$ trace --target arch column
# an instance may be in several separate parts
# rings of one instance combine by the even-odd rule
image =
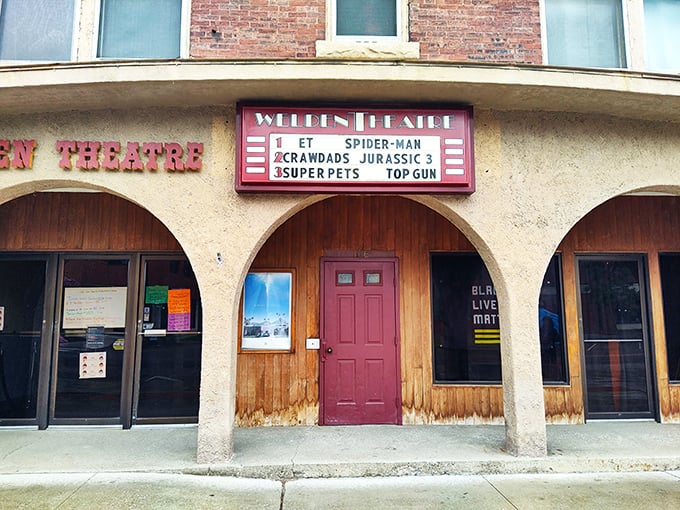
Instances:
[[[218,266],[213,260],[213,270],[209,271],[207,285],[201,285],[202,289],[209,289],[203,301],[203,326],[200,399],[197,450],[197,462],[201,464],[216,464],[228,461],[233,456],[233,435],[235,422],[237,341],[238,313],[236,309],[239,301],[235,298],[238,276],[227,264]]]
[[[506,448],[512,455],[538,457],[547,455],[547,444],[545,410],[538,322],[538,298],[543,274],[537,275],[536,265],[532,268],[513,265],[504,275],[505,285],[501,287],[499,298],[501,333],[501,355],[504,411],[506,431]],[[515,256],[514,263],[519,260]]]

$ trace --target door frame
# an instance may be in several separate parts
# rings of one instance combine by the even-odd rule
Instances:
[[[652,419],[659,421],[660,413],[656,380],[656,358],[653,334],[651,311],[651,302],[650,279],[646,253],[616,253],[599,252],[595,253],[574,253],[574,269],[576,290],[579,345],[581,352],[580,360],[581,366],[584,421],[603,419]],[[588,408],[588,375],[586,369],[586,348],[584,339],[581,296],[580,269],[579,262],[583,260],[604,261],[608,260],[621,261],[636,261],[638,270],[642,311],[642,330],[649,409],[649,413],[636,413],[632,412],[623,416],[618,412],[590,414]]]
[[[142,349],[145,336],[143,329],[143,316],[145,287],[147,283],[147,262],[152,261],[189,261],[185,253],[145,252],[140,255],[137,280],[138,284],[138,302],[135,311],[136,324],[135,322],[134,376],[132,382],[131,419],[131,425],[175,424],[198,423],[198,417],[189,421],[185,416],[180,417],[174,416],[152,417],[138,417],[138,408],[141,383]],[[198,310],[198,321],[202,324],[202,305]],[[202,326],[195,333],[202,336]]]
[[[325,283],[326,263],[342,262],[351,263],[373,262],[390,263],[394,266],[394,313],[396,342],[395,347],[395,378],[397,406],[397,425],[401,425],[403,417],[402,406],[401,361],[400,296],[399,259],[394,256],[370,256],[370,252],[360,251],[363,257],[334,256],[321,256],[320,261],[320,276],[319,285],[320,289],[319,312],[320,325],[319,330],[320,339],[319,356],[319,425],[325,425],[325,365],[323,348],[326,324],[325,317],[326,295]]]
[[[52,324],[50,381],[49,402],[45,426],[66,425],[122,425],[122,429],[129,429],[132,424],[132,401],[135,346],[137,330],[136,326],[137,312],[135,304],[139,289],[139,272],[140,254],[127,252],[59,252],[58,257],[58,269],[54,290],[55,294],[53,311],[54,315]],[[57,388],[59,337],[61,326],[61,312],[63,305],[63,285],[64,263],[69,260],[114,260],[117,259],[128,259],[125,334],[125,345],[121,378],[121,394],[118,418],[55,418],[56,394]]]
[[[50,373],[54,316],[54,296],[53,291],[57,276],[57,254],[45,252],[0,252],[0,261],[41,261],[45,263],[45,282],[43,292],[43,314],[41,324],[41,328],[38,367],[38,382],[36,396],[36,418],[20,419],[1,419],[0,424],[12,426],[37,425],[40,430],[46,429],[48,422],[48,406],[50,382]]]

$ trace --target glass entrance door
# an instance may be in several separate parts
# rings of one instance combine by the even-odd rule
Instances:
[[[32,256],[0,258],[0,423],[14,425],[43,423],[46,419],[45,406],[45,398],[46,378],[40,378],[41,359],[49,358],[49,320],[44,320],[46,289],[48,285],[48,257]]]
[[[102,256],[95,258],[74,257],[64,258],[61,265],[57,295],[58,326],[55,333],[50,422],[54,424],[79,423],[121,423],[130,404],[131,372],[134,335],[134,314],[129,305],[134,294],[133,261],[127,256]]]
[[[6,254],[0,256],[0,425],[36,425],[41,429],[52,425],[115,424],[127,429],[134,423],[188,423],[197,422],[201,365],[201,302],[197,282],[188,260],[183,255],[101,254],[54,254]]]
[[[630,418],[653,417],[652,392],[645,289],[642,278],[643,272],[642,258],[637,256],[599,257],[582,255],[578,259],[581,331],[584,352],[586,403],[586,414],[588,418]]]
[[[136,423],[161,421],[166,422],[196,422],[198,414],[201,358],[201,309],[198,285],[188,260],[184,257],[170,256],[151,256],[143,258],[138,315],[139,321],[137,346],[136,389],[133,410],[133,419]]]

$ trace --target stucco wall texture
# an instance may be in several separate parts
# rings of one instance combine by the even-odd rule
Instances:
[[[292,195],[238,195],[234,190],[236,116],[235,105],[208,109],[158,109],[12,116],[3,118],[3,137],[37,139],[38,146],[31,170],[5,169],[0,174],[0,203],[40,190],[74,188],[106,191],[125,198],[145,208],[164,223],[183,247],[192,265],[200,287],[204,313],[198,456],[200,462],[213,462],[228,457],[232,451],[239,296],[248,267],[266,239],[286,219],[324,196]],[[660,123],[571,114],[475,110],[475,159],[477,191],[469,196],[441,195],[418,195],[409,197],[439,212],[465,233],[484,259],[497,289],[501,323],[504,404],[509,450],[522,454],[544,454],[546,441],[538,332],[535,316],[541,282],[551,256],[571,227],[598,205],[612,197],[634,191],[663,191],[677,194],[680,190],[680,177],[674,166],[680,158],[680,126],[673,123]],[[193,141],[204,143],[203,168],[198,172],[142,172],[62,170],[58,166],[58,155],[54,148],[58,139],[88,140]]]

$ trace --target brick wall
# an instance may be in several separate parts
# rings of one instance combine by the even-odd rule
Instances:
[[[425,60],[441,60],[531,63],[538,64],[542,63],[539,0],[411,0],[410,5],[410,40],[420,42],[421,58]]]
[[[420,42],[421,58],[427,60],[541,63],[539,0],[410,0],[410,40]],[[325,38],[326,0],[192,0],[191,54],[192,58],[223,58],[232,59],[271,58],[315,58],[315,41]]]
[[[191,36],[191,58],[306,58],[315,56],[315,41],[325,38],[325,0],[192,0]]]

